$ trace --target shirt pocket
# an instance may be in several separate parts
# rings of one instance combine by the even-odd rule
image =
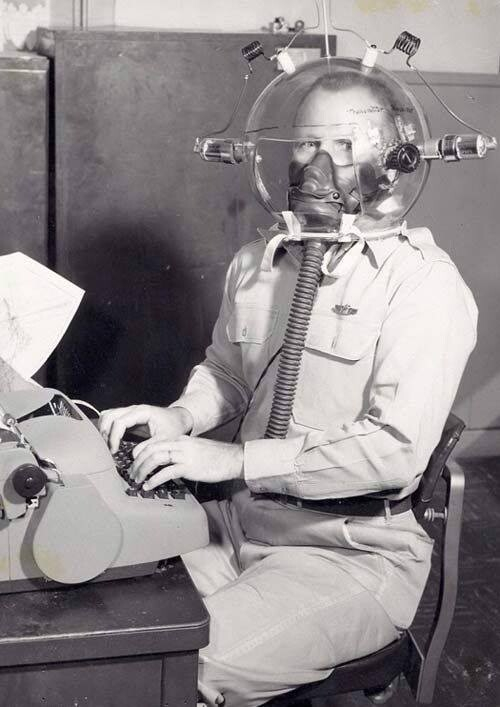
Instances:
[[[258,344],[262,344],[268,340],[273,332],[276,324],[278,313],[277,309],[273,308],[267,308],[254,304],[242,304],[237,302],[226,326],[226,332],[230,343]]]
[[[373,370],[373,360],[380,331],[380,326],[357,319],[346,319],[335,315],[314,313],[311,318],[304,351],[299,385],[294,406],[294,420],[301,425],[317,429],[323,429],[336,424],[348,423],[360,417],[368,406],[369,386]]]
[[[270,343],[278,318],[278,309],[270,307],[264,307],[256,303],[246,303],[236,302],[226,326],[226,333],[229,341],[233,344],[240,345],[243,370],[246,382],[253,388],[269,358]]]

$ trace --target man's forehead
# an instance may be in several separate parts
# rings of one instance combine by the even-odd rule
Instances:
[[[295,138],[323,138],[338,139],[347,138],[352,139],[356,133],[358,124],[345,122],[331,125],[321,124],[307,124],[294,126],[293,133]]]
[[[355,88],[347,87],[335,90],[319,87],[312,91],[303,101],[297,112],[294,125],[298,129],[323,126],[337,126],[359,124],[361,118],[369,115],[372,119],[378,114],[383,114],[387,111],[382,101],[378,100],[374,93],[366,88]]]

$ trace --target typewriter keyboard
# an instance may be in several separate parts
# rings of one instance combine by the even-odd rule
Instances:
[[[133,462],[132,450],[138,443],[122,439],[118,450],[113,456],[117,471],[122,478],[126,483],[125,493],[130,496],[135,497],[169,499],[167,498],[180,499],[184,499],[188,489],[178,479],[165,482],[154,489],[148,490],[143,489],[142,483],[138,483],[130,478],[129,470]],[[155,473],[154,471],[150,476]]]

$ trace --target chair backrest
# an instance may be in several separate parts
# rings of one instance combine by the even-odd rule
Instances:
[[[435,448],[429,460],[427,467],[422,476],[419,486],[412,496],[412,504],[415,515],[420,516],[424,514],[426,505],[431,501],[436,485],[443,473],[446,463],[460,436],[465,427],[465,423],[451,412],[447,419],[439,442]]]

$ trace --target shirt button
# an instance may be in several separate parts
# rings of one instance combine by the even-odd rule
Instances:
[[[248,331],[246,326],[245,326],[242,331],[242,336],[245,337],[247,336]]]

